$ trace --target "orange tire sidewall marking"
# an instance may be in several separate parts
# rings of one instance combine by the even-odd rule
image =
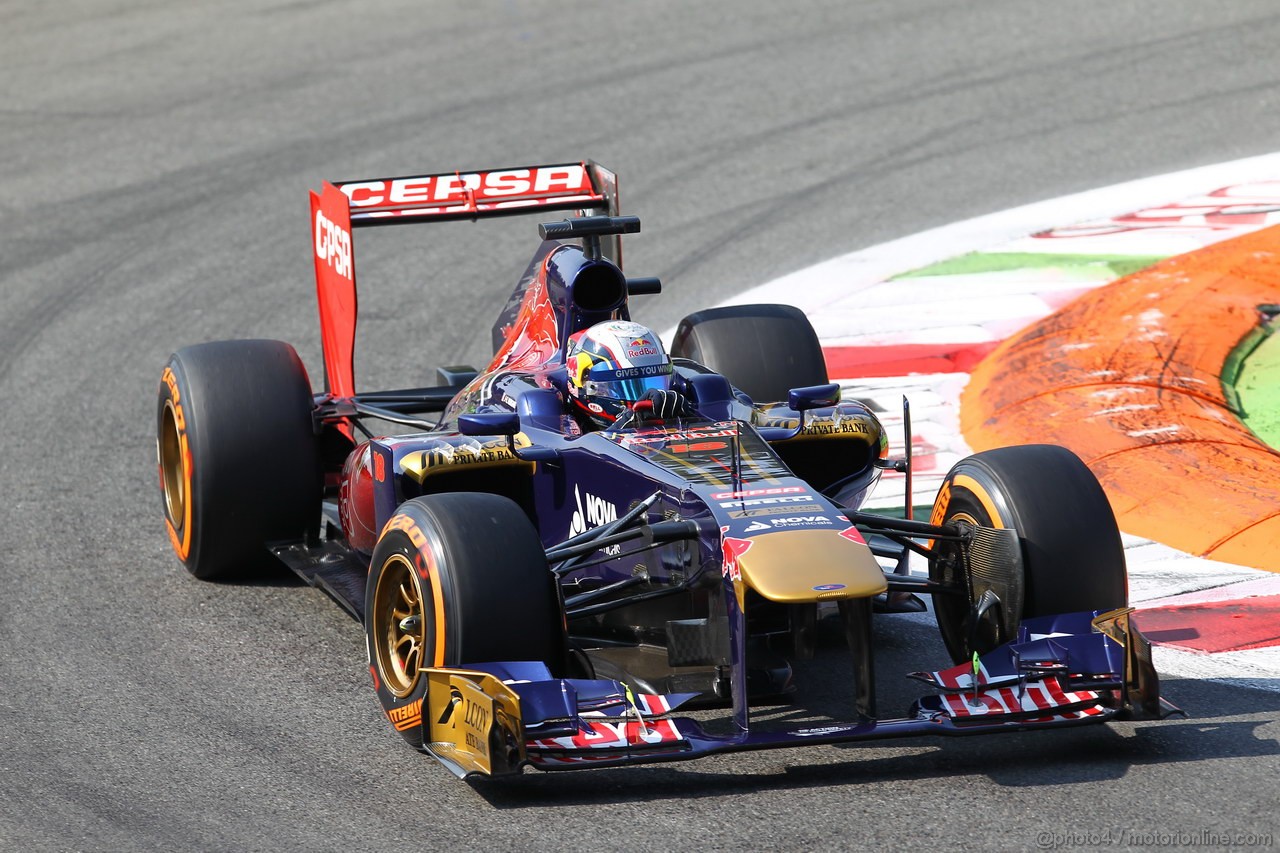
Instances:
[[[993,528],[1004,529],[1004,521],[996,510],[995,504],[985,489],[973,478],[964,474],[955,474],[945,479],[935,500],[929,523],[936,525],[943,524],[950,506],[955,486],[971,493],[985,509]],[[935,540],[929,539],[926,546],[932,550],[936,544]]]
[[[1005,524],[998,511],[994,502],[983,486],[970,476],[963,474],[958,474],[950,480],[953,485],[964,489],[969,492],[975,497],[985,510],[993,528],[998,529],[1005,529]]]
[[[419,697],[406,705],[386,710],[386,716],[396,730],[401,732],[422,725],[422,713],[423,697]]]
[[[432,667],[444,667],[446,634],[445,612],[441,586],[438,571],[429,541],[414,519],[402,513],[397,513],[386,524],[381,535],[385,537],[390,531],[399,530],[405,533],[415,547],[415,556],[412,563],[420,578],[428,582],[431,588],[435,621],[435,640]]]
[[[162,383],[169,391],[169,401],[174,411],[175,424],[179,435],[179,444],[182,467],[184,498],[184,514],[181,537],[177,532],[166,514],[165,525],[171,544],[179,558],[185,562],[189,557],[192,532],[192,514],[193,496],[192,491],[193,463],[185,427],[185,416],[181,403],[181,397],[176,378],[170,365],[166,367],[162,377]]]

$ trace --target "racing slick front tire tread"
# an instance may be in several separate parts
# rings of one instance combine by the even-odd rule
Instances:
[[[424,750],[427,679],[421,668],[505,661],[543,661],[555,674],[563,670],[566,645],[564,623],[544,549],[531,522],[514,500],[488,493],[445,493],[413,498],[400,505],[374,548],[367,584],[364,616],[372,677],[385,714],[410,745]],[[410,612],[421,619],[420,628],[404,621]],[[404,601],[416,598],[418,604],[406,607]],[[422,644],[412,661],[414,643]]]
[[[707,309],[690,314],[681,321],[674,336],[671,349],[671,356],[689,358],[725,376],[732,385],[747,394],[756,403],[785,401],[791,388],[827,384],[828,374],[822,348],[813,327],[803,312],[793,306],[778,304],[749,304]]]
[[[1022,445],[995,449],[968,456],[955,464],[945,478],[934,507],[933,522],[946,524],[961,516],[983,526],[1018,530],[1025,586],[1021,618],[1095,610],[1104,611],[1126,606],[1128,594],[1125,554],[1115,516],[1103,488],[1081,459],[1068,449],[1054,445]],[[964,632],[969,603],[954,597],[936,596],[934,601],[940,629],[956,663],[963,662],[970,654]],[[929,570],[937,578],[935,564]]]
[[[265,548],[269,542],[302,539],[318,524],[322,485],[312,415],[312,391],[305,368],[292,345],[273,340],[234,340],[207,343],[180,349],[171,356],[160,383],[157,418],[159,463],[165,523],[175,551],[191,574],[200,579],[223,581],[250,578],[280,565]]]

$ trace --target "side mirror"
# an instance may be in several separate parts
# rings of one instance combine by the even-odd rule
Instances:
[[[799,435],[805,429],[805,422],[804,411],[830,407],[837,405],[841,398],[840,385],[833,383],[823,385],[799,387],[791,389],[788,393],[788,406],[799,413],[799,422],[795,432],[791,436]]]
[[[788,394],[788,404],[790,408],[801,412],[815,409],[836,406],[840,401],[841,397],[840,386],[834,382],[824,385],[801,387],[791,389]]]
[[[518,414],[514,412],[497,412],[493,413],[472,413],[460,415],[458,419],[458,429],[461,434],[471,436],[477,436],[500,435],[513,436],[520,431],[520,420]]]
[[[514,412],[463,413],[458,419],[458,429],[461,434],[471,436],[482,436],[503,435],[508,437],[508,446],[514,455],[527,462],[553,462],[558,459],[559,453],[555,449],[543,446],[530,446],[526,440],[524,447],[516,446],[515,437],[520,431],[520,416]]]

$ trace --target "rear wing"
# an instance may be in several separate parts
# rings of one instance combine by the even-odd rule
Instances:
[[[373,226],[569,211],[598,212],[614,217],[619,212],[617,175],[592,161],[573,163],[324,183],[320,193],[310,193],[313,247],[327,392],[337,398],[354,396],[354,352],[357,300],[352,229]],[[621,264],[621,253],[618,236],[603,241],[602,254]]]

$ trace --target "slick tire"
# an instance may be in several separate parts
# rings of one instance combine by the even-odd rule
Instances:
[[[1104,611],[1127,605],[1127,574],[1124,551],[1114,514],[1100,483],[1084,463],[1068,449],[1051,445],[1024,445],[985,451],[960,460],[947,474],[934,505],[932,521],[943,524],[960,521],[975,525],[1017,530],[1019,546],[1015,559],[1021,560],[1022,608],[1013,621],[1038,616],[1093,610]],[[968,647],[968,619],[971,602],[959,596],[936,595],[934,604],[939,627],[950,654],[959,663],[970,658],[974,650]],[[953,550],[950,558],[930,562],[931,579],[951,583],[964,563]],[[944,555],[949,546],[939,542]]]
[[[555,672],[561,670],[565,652],[564,624],[544,550],[533,526],[518,505],[505,497],[484,493],[449,493],[415,498],[401,504],[386,526],[373,552],[366,589],[365,620],[371,676],[387,719],[414,748],[424,749],[423,710],[428,689],[427,667],[447,667],[496,661],[543,661]]]
[[[672,343],[671,355],[693,360],[725,376],[732,385],[745,393],[756,403],[785,401],[791,388],[826,384],[829,380],[822,348],[809,320],[797,307],[778,304],[753,304],[706,309],[687,316],[679,324]]]
[[[269,339],[213,342],[181,349],[170,358],[160,382],[157,417],[157,451],[164,523],[175,553],[197,579],[224,581],[250,578],[279,565],[267,550],[267,542],[301,539],[318,523],[322,484],[312,420],[312,392],[305,368],[291,345]]]

